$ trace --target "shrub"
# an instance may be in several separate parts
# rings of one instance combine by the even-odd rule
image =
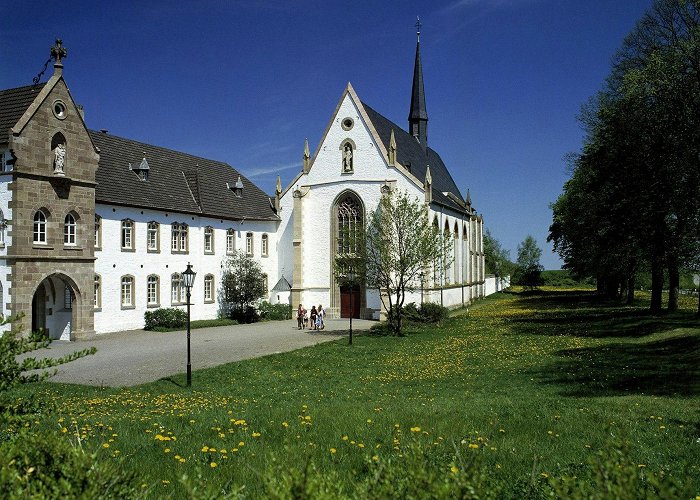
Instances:
[[[49,345],[51,341],[41,332],[32,335],[26,339],[20,337],[22,315],[0,319],[0,325],[14,323],[13,329],[0,334],[0,393],[18,384],[36,382],[47,378],[53,374],[44,369],[54,367],[97,352],[95,347],[75,352],[59,358],[51,358],[37,359],[33,357],[27,357],[19,361],[16,356],[34,351]],[[32,370],[43,370],[27,375],[22,373]]]
[[[134,498],[140,494],[134,474],[122,472],[118,464],[101,461],[95,454],[89,454],[74,445],[66,438],[50,433],[38,433],[23,431],[15,439],[0,444],[0,461],[3,465],[0,471],[0,498],[17,499],[26,498]]]
[[[292,318],[292,309],[290,304],[272,304],[266,301],[263,301],[258,308],[258,313],[262,321],[281,320],[287,320]]]
[[[160,327],[163,328],[183,328],[186,326],[187,316],[186,312],[183,310],[172,308],[163,308],[150,311],[146,311],[144,315],[145,322],[144,329],[147,330],[154,330]]]
[[[445,320],[449,315],[449,309],[438,304],[430,302],[425,302],[420,309],[420,313],[423,322],[432,323],[437,323]]]
[[[239,308],[233,309],[230,314],[231,319],[235,320],[239,323],[244,324],[256,323],[260,319],[257,312],[253,306],[247,306],[243,311]]]

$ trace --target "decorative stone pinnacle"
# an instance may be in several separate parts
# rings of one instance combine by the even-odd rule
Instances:
[[[67,50],[62,44],[62,40],[56,38],[55,45],[51,47],[51,58],[54,59],[56,65],[62,65],[62,59],[67,58]]]

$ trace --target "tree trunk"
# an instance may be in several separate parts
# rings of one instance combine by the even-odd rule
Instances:
[[[630,305],[634,303],[635,295],[635,279],[634,275],[633,275],[628,278],[627,285],[627,295],[626,302],[629,306]]]
[[[662,307],[662,294],[664,279],[663,273],[664,265],[663,237],[659,234],[659,229],[653,237],[655,241],[652,245],[651,268],[652,281],[651,302],[650,310],[654,312],[659,312]]]
[[[667,260],[668,264],[669,284],[668,311],[678,311],[679,282],[680,284],[679,267],[676,256],[669,253]]]

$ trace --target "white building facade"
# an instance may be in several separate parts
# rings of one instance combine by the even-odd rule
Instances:
[[[350,84],[346,88],[312,157],[306,144],[302,170],[285,190],[278,181],[274,196],[268,196],[241,173],[227,164],[88,129],[63,79],[62,48],[59,42],[52,49],[55,72],[47,83],[0,91],[0,310],[3,315],[24,314],[25,329],[47,329],[51,338],[80,339],[103,333],[143,328],[145,312],[166,307],[186,308],[186,299],[181,274],[190,264],[197,275],[191,298],[192,319],[211,319],[226,313],[220,287],[226,260],[239,251],[259,261],[265,275],[267,298],[272,303],[323,305],[330,317],[381,318],[380,290],[359,288],[348,290],[335,281],[332,262],[339,251],[341,228],[366,222],[383,195],[392,191],[404,191],[424,203],[431,223],[453,240],[448,268],[430,272],[407,301],[439,303],[448,307],[466,305],[495,288],[484,284],[483,218],[474,211],[469,194],[463,197],[439,155],[429,147],[419,44],[416,49],[412,99],[407,132],[362,102]]]

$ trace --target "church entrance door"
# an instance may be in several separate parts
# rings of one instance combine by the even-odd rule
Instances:
[[[360,318],[360,305],[361,307],[360,291],[359,287],[352,287],[352,291],[350,287],[340,287],[341,309],[341,318],[350,318],[352,313],[352,318]],[[351,307],[351,302],[352,304],[352,310]]]

